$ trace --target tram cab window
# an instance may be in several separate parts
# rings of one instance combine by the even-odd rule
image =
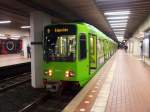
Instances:
[[[86,51],[87,53],[86,46],[86,38],[85,34],[81,34],[80,37],[79,43],[80,49],[79,47],[80,52],[79,57],[80,60],[83,59],[87,58],[86,57]]]
[[[76,57],[76,50],[75,52],[76,46],[76,39],[75,35],[62,35],[56,36],[58,35],[53,35],[46,38],[45,36],[44,49],[44,55],[46,60],[49,61],[75,61]]]

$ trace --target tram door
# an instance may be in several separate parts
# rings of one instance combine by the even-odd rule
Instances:
[[[90,53],[90,69],[96,69],[97,65],[97,39],[96,35],[94,35],[90,34],[90,39],[89,37],[90,41],[90,49],[89,47]]]

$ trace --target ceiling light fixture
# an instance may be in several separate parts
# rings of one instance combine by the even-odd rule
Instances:
[[[114,23],[109,25],[113,26],[120,25],[126,26],[128,24],[126,23]]]
[[[8,38],[4,36],[0,36],[0,39],[6,39]]]
[[[115,17],[107,17],[108,20],[120,20],[121,19],[126,20],[130,17],[128,16],[119,16]]]
[[[107,22],[112,23],[127,23],[129,21],[127,20],[110,20]]]
[[[124,33],[126,31],[114,31],[114,33]]]
[[[127,29],[121,28],[123,29],[120,28],[118,29],[113,29],[113,31],[125,31]]]
[[[123,39],[125,37],[121,36],[117,36],[118,39]]]
[[[20,38],[22,36],[18,35],[13,35],[10,37]]]
[[[15,38],[11,37],[11,39],[15,40],[19,40],[19,38]]]
[[[0,37],[4,37],[5,35],[4,34],[0,34]]]
[[[123,38],[125,36],[123,35],[116,35],[117,38]]]
[[[120,34],[119,33],[115,33],[116,37],[117,35],[121,36],[119,35],[124,35],[124,33]]]
[[[110,11],[103,13],[107,16],[118,15],[129,15],[130,13],[130,11]]]
[[[31,26],[21,26],[21,28],[26,29],[31,28]]]
[[[124,32],[113,32],[116,34],[124,34]]]
[[[120,42],[124,40],[124,38],[118,38],[118,42],[119,40]]]
[[[112,28],[125,28],[127,26],[125,25],[111,25]]]
[[[2,20],[4,21],[0,20],[0,24],[5,24],[13,22],[9,20],[7,21],[6,21]]]

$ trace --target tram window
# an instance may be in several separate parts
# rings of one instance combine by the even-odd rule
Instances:
[[[90,40],[90,54],[93,55],[94,55],[94,36],[91,35]]]
[[[101,56],[102,52],[101,44],[99,38],[97,41],[97,52],[98,58]]]
[[[81,59],[85,59],[86,57],[86,51],[87,53],[86,46],[86,38],[85,34],[81,34],[80,37],[80,44],[79,42],[80,46],[80,54],[79,58]]]
[[[46,60],[49,61],[74,61],[76,58],[76,39],[75,35],[52,35],[54,36],[49,36],[49,37],[45,39],[44,54]]]

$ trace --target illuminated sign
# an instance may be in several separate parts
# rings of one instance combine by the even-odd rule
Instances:
[[[69,35],[76,34],[76,26],[74,25],[68,25],[61,24],[57,25],[52,25],[45,27],[45,32],[46,30],[45,34],[58,35]]]

